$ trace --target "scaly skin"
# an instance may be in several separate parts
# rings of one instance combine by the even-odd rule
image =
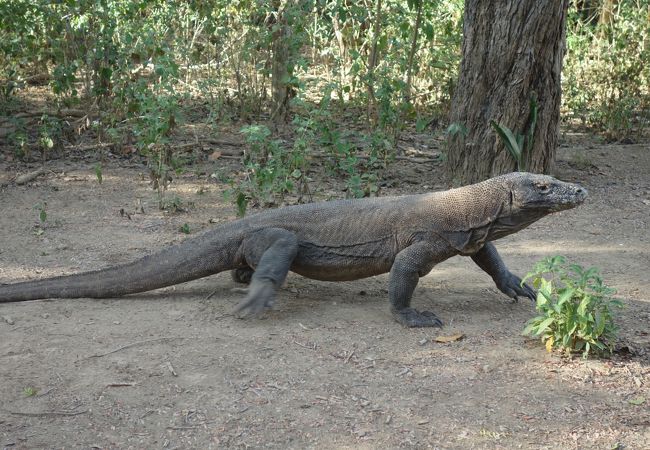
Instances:
[[[129,264],[78,274],[0,286],[0,302],[13,302],[47,298],[107,298],[151,290],[231,270],[236,281],[250,283],[248,295],[235,309],[240,317],[254,316],[273,305],[276,293],[289,271],[314,279],[332,281],[353,280],[389,272],[389,297],[392,313],[397,321],[408,327],[441,326],[441,321],[431,312],[410,308],[411,297],[420,277],[426,275],[436,264],[456,255],[471,256],[477,265],[491,276],[500,290],[515,299],[521,296],[535,299],[534,291],[508,270],[491,241],[518,231],[550,213],[575,207],[585,200],[587,192],[578,185],[562,182],[548,176],[523,173],[511,173],[476,184],[446,191],[417,195],[313,203],[266,211],[215,228],[201,235]]]

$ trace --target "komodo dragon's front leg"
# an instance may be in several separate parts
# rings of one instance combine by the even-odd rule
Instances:
[[[451,256],[447,248],[441,249],[429,242],[418,242],[406,248],[398,253],[391,268],[389,279],[389,298],[391,305],[391,311],[395,319],[400,323],[408,327],[442,327],[442,321],[433,313],[429,311],[419,311],[410,307],[411,298],[420,278],[430,272],[435,265]]]
[[[250,268],[254,268],[246,298],[236,306],[235,312],[239,318],[254,316],[273,305],[277,289],[281,286],[285,279],[298,250],[298,240],[294,233],[280,228],[267,228],[254,233],[247,237],[243,243],[243,252],[246,262]],[[244,268],[240,273],[236,273],[232,276],[242,275],[242,282],[251,269]]]
[[[515,300],[520,296],[526,297],[535,302],[536,296],[535,290],[526,283],[522,286],[520,278],[509,271],[492,243],[487,242],[479,251],[472,256],[473,261],[483,270],[491,276],[499,290]]]

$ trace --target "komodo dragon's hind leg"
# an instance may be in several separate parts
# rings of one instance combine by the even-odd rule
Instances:
[[[276,291],[283,283],[298,251],[298,244],[296,236],[289,231],[279,228],[268,228],[260,231],[249,236],[244,243],[244,254],[247,264],[254,269],[246,298],[239,303],[235,309],[236,315],[241,318],[254,316],[274,305]]]
[[[430,243],[420,242],[410,246],[398,253],[391,268],[389,280],[389,297],[391,304],[391,311],[395,319],[400,323],[408,327],[442,327],[442,321],[433,313],[429,311],[419,311],[410,307],[411,298],[421,276],[426,275],[435,265],[448,257],[445,251],[436,250]]]

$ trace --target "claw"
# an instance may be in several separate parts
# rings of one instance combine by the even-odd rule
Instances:
[[[391,311],[396,320],[403,325],[407,327],[442,327],[443,323],[433,312],[427,311],[419,311],[413,308],[405,308],[398,310],[394,309]]]
[[[526,283],[522,283],[521,278],[509,272],[501,276],[501,278],[497,280],[497,286],[499,290],[509,296],[516,302],[518,301],[518,297],[526,297],[532,301],[536,301],[536,291]]]

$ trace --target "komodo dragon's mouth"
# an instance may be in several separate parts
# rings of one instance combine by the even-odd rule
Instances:
[[[584,188],[576,184],[565,183],[571,187],[566,189],[574,191],[565,192],[558,196],[554,199],[554,203],[555,207],[551,210],[558,211],[573,208],[583,203],[586,199],[588,195],[588,191]]]

